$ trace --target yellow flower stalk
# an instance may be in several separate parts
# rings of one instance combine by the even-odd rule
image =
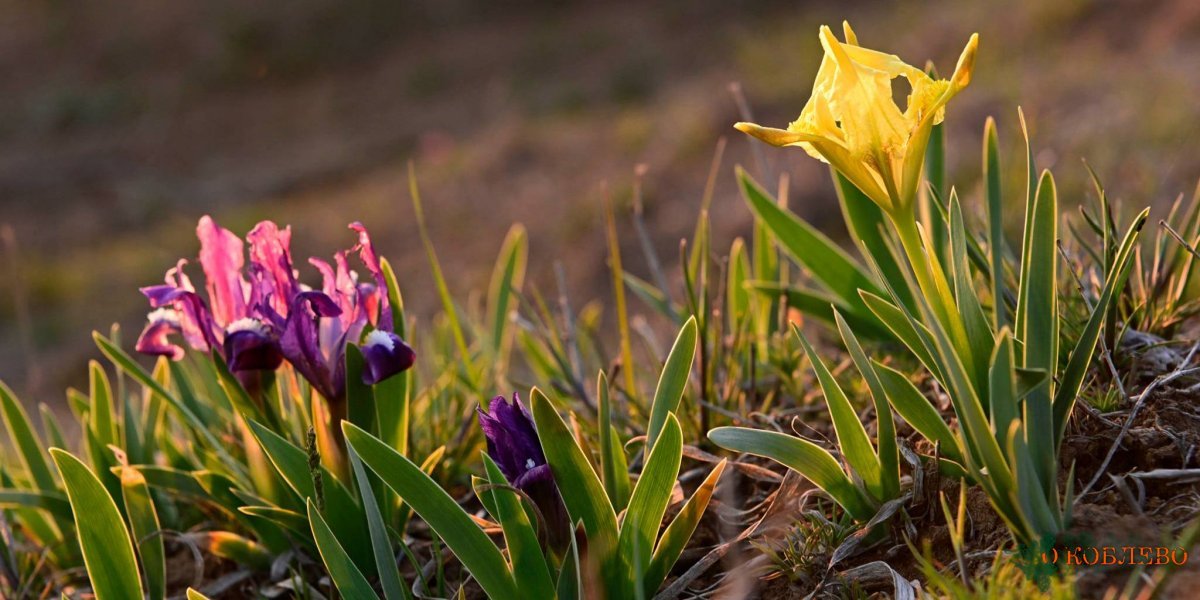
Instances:
[[[921,70],[905,63],[896,56],[860,47],[856,36],[848,23],[844,23],[845,42],[839,41],[827,25],[820,29],[820,40],[825,53],[816,77],[812,94],[799,117],[784,130],[743,122],[735,124],[737,129],[776,146],[799,146],[812,156],[830,164],[891,215],[900,216],[912,210],[931,129],[943,119],[945,105],[970,82],[978,40],[978,34],[972,35],[959,60],[953,76],[948,80],[934,79]],[[903,76],[912,88],[903,112],[893,99],[892,80]]]

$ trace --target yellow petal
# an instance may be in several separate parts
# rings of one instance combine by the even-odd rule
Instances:
[[[756,124],[744,122],[737,122],[734,127],[743,132],[775,146],[789,146],[803,143],[820,142],[827,141],[824,137],[808,133],[784,130],[775,128],[763,127]]]
[[[970,83],[976,55],[979,35],[975,32],[969,40],[958,61],[954,74],[951,79],[952,85],[960,90],[966,87]]]
[[[852,29],[848,21],[843,21],[843,26],[844,36],[847,45],[859,46],[859,42],[855,33]]]

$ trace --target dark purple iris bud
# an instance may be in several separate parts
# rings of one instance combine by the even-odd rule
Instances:
[[[230,370],[234,372],[266,370],[273,371],[279,367],[283,360],[278,339],[269,325],[260,320],[252,318],[244,318],[236,321],[226,328],[224,343],[225,358]]]
[[[491,401],[488,412],[477,409],[480,424],[485,434],[488,454],[496,464],[512,486],[528,495],[537,506],[545,521],[548,543],[555,552],[560,552],[566,548],[572,534],[572,527],[551,469],[546,460],[531,415],[521,402],[518,395],[514,393],[511,404],[504,396],[498,396]]]
[[[412,367],[415,361],[415,351],[395,333],[376,329],[367,334],[361,348],[365,364],[362,376],[363,384],[374,385],[392,376],[400,373]]]
[[[173,360],[179,360],[183,358],[185,351],[182,347],[170,341],[169,336],[182,332],[179,317],[176,311],[171,308],[160,308],[149,313],[146,325],[136,343],[135,350],[140,353],[153,356],[166,356]]]

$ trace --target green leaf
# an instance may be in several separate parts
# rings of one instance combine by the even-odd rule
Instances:
[[[469,348],[462,328],[457,310],[445,279],[431,239],[427,230],[414,167],[410,162],[409,175],[409,184],[418,230],[429,262],[437,292],[441,302],[445,317],[448,323],[467,377],[473,379],[475,371]]]
[[[365,465],[407,502],[429,525],[454,553],[490,597],[495,598],[517,598],[516,585],[500,550],[452,498],[415,464],[363,430],[348,422],[343,422],[343,431],[348,443]]]
[[[513,305],[513,292],[519,292],[522,287],[526,268],[528,248],[527,237],[524,227],[516,223],[510,229],[502,245],[493,272],[488,294],[488,304],[492,322],[490,342],[492,349],[498,356],[498,360],[502,365],[506,360],[507,349],[511,344],[511,335],[507,332]]]
[[[891,227],[881,208],[835,169],[830,169],[845,222],[850,234],[864,256],[869,256],[877,264],[881,275],[894,284],[902,302],[907,306],[912,307],[911,291],[905,282],[900,266],[889,249],[885,231]],[[861,328],[856,327],[856,332],[865,333]]]
[[[641,406],[640,392],[637,388],[629,324],[627,305],[624,291],[625,279],[612,204],[611,200],[605,204],[606,238],[608,248],[609,264],[612,280],[614,299],[614,307],[617,319],[617,331],[620,344],[620,361],[625,387],[625,393],[632,403]]]
[[[204,472],[195,473],[169,467],[162,467],[150,465],[136,465],[128,468],[137,470],[146,478],[148,485],[152,488],[159,489],[201,500],[206,500],[223,509],[231,516],[236,517],[238,508],[241,504],[241,500],[228,491],[228,487],[205,485],[211,481],[203,483],[198,475]]]
[[[330,576],[338,591],[347,598],[362,599],[377,598],[368,580],[357,568],[317,509],[312,499],[309,499],[307,505],[308,517],[311,527],[313,537]]]
[[[935,243],[936,254],[939,260],[944,260],[947,254],[945,246],[946,234],[945,223],[936,217],[943,207],[936,205],[940,198],[946,198],[945,170],[945,138],[944,125],[939,123],[931,128],[926,149],[924,167],[925,177],[929,184],[928,193],[919,194],[923,221]]]
[[[970,236],[966,229],[961,205],[956,193],[952,191],[950,199],[949,225],[950,231],[950,268],[956,304],[964,324],[967,339],[973,351],[972,356],[974,363],[976,387],[982,391],[986,387],[988,363],[988,356],[984,351],[973,350],[991,347],[994,343],[994,336],[977,294],[970,266],[966,254],[967,241]]]
[[[143,590],[131,540],[115,503],[95,475],[79,460],[64,450],[52,448],[50,453],[62,477],[74,514],[78,538],[90,582],[97,600],[128,600],[143,597]]]
[[[372,387],[362,382],[362,375],[365,363],[361,350],[358,346],[352,343],[347,343],[345,353],[345,384],[348,419],[373,435],[378,436],[379,432],[377,425],[376,404]]]
[[[1028,285],[1028,278],[1031,272],[1027,261],[1031,254],[1030,248],[1034,225],[1035,202],[1038,179],[1031,142],[1023,112],[1018,106],[1018,115],[1023,137],[1026,145],[1026,196],[1021,254],[1022,260],[1019,273],[1017,307],[1014,316],[1014,334],[1020,338],[1025,330],[1023,323],[1025,309],[1021,306],[1025,303],[1024,292]]]
[[[602,477],[609,500],[615,511],[624,510],[628,503],[631,492],[627,461],[618,433],[613,423],[612,405],[607,377],[604,372],[600,370],[597,383],[597,395],[599,399],[599,409],[598,427]]]
[[[825,491],[856,520],[866,523],[875,513],[874,508],[862,492],[841,469],[836,459],[827,451],[807,440],[777,432],[738,427],[718,427],[708,432],[708,437],[719,446],[733,451],[748,453],[769,458],[801,474]]]
[[[654,395],[647,432],[647,447],[653,447],[670,414],[677,411],[687,385],[696,350],[697,322],[693,315],[682,327],[666,360]]]
[[[1058,232],[1057,196],[1053,176],[1046,170],[1042,175],[1036,194],[1027,253],[1022,259],[1022,269],[1030,271],[1024,278],[1025,285],[1020,290],[1018,322],[1021,329],[1017,332],[1023,345],[1023,358],[1021,366],[1051,372],[1057,368],[1059,335],[1058,324],[1057,248]],[[1051,390],[1042,388],[1033,392],[1025,401],[1024,420],[1030,453],[1042,486],[1051,489],[1055,486],[1056,452]]]
[[[543,393],[535,387],[531,393],[531,404],[536,428],[541,444],[566,506],[572,522],[582,521],[588,542],[587,554],[603,565],[618,546],[616,515],[600,480],[588,459],[563,420]],[[612,570],[616,568],[610,564],[604,572],[607,576],[618,577]]]
[[[131,530],[146,579],[149,597],[153,600],[162,599],[166,594],[166,569],[164,545],[157,511],[145,478],[141,473],[134,469],[122,466],[120,479],[123,500],[129,519]]]
[[[622,279],[626,286],[639,298],[651,308],[668,318],[671,322],[678,323],[680,319],[678,312],[667,295],[650,283],[628,272],[621,272]]]
[[[3,417],[9,438],[14,445],[22,463],[37,489],[45,491],[53,491],[59,489],[43,450],[42,442],[33,428],[26,412],[18,399],[4,382],[0,380],[0,413]]]
[[[662,534],[643,578],[643,590],[648,597],[658,590],[683,551],[698,525],[708,505],[717,483],[726,467],[727,461],[723,459],[713,469],[681,509]]]
[[[0,489],[0,508],[33,508],[43,510],[57,519],[68,520],[72,518],[71,507],[67,498],[63,493],[56,491],[46,491],[22,489]]]
[[[784,285],[779,282],[750,280],[745,283],[747,287],[772,300],[777,300],[781,297],[786,298],[787,306],[798,310],[808,316],[817,319],[831,327],[836,323],[833,315],[835,307],[855,329],[874,340],[893,340],[894,336],[878,317],[868,311],[864,313],[856,312],[856,308],[847,305],[840,299],[823,292],[812,289]]]
[[[549,567],[540,547],[536,530],[522,504],[521,496],[510,485],[499,468],[487,454],[483,452],[482,456],[491,487],[490,491],[484,493],[492,496],[495,515],[502,527],[517,589],[523,597],[536,598],[553,598],[554,586]]]
[[[1019,411],[1017,389],[1015,377],[1015,363],[1011,333],[1006,328],[1001,330],[991,356],[991,365],[989,371],[989,395],[991,399],[989,406],[992,426],[996,434],[998,443],[1006,443],[1006,437],[1012,422],[1019,419]]]
[[[910,318],[906,311],[880,296],[863,292],[862,297],[866,305],[906,348],[915,355],[920,362],[940,381],[944,381],[941,367],[930,351],[926,341],[932,337],[929,331],[921,324]]]
[[[369,547],[355,541],[369,538],[369,534],[364,514],[347,489],[325,468],[321,467],[325,501],[330,527],[345,544],[356,565],[369,576],[374,575],[374,560]],[[309,470],[307,453],[272,431],[253,421],[247,421],[251,431],[283,479],[301,499],[316,498],[312,477]]]
[[[962,461],[958,440],[943,420],[939,412],[930,402],[912,383],[905,374],[873,360],[876,372],[891,404],[904,420],[931,442],[939,445],[941,455],[956,462]]]
[[[561,600],[580,599],[584,583],[584,578],[580,568],[580,556],[575,534],[569,537],[569,545],[561,564],[556,583],[556,599]]]
[[[403,454],[408,455],[411,393],[415,369],[410,369],[374,385],[373,391],[378,419],[379,437]],[[391,313],[393,330],[400,337],[407,340],[404,304],[395,273],[386,258],[380,258],[380,264],[387,288],[388,302]]]
[[[266,519],[301,536],[307,536],[311,535],[310,525],[305,515],[291,510],[272,506],[251,505],[238,507],[238,511],[243,514]]]
[[[989,232],[988,242],[990,258],[993,310],[993,327],[998,332],[1010,322],[1005,305],[1006,288],[1004,273],[1003,251],[1004,247],[1003,230],[1003,199],[1001,195],[1001,175],[997,133],[995,121],[989,116],[984,127],[983,157],[983,172],[985,199],[987,209]]]
[[[67,447],[66,437],[59,422],[54,409],[44,403],[39,403],[38,409],[43,429],[47,438],[48,447]]]
[[[386,600],[399,600],[411,598],[409,590],[404,586],[398,570],[386,526],[368,476],[358,456],[353,449],[348,449],[349,458],[367,519],[373,553],[380,580],[380,586],[383,590]]]
[[[894,423],[886,392],[875,370],[853,331],[839,313],[835,313],[838,329],[849,354],[868,386],[876,413],[876,440],[878,460],[880,472],[880,501],[887,501],[899,496],[900,477],[899,468],[899,454]]]
[[[233,458],[225,447],[198,416],[164,386],[152,377],[125,352],[98,332],[93,332],[93,339],[103,354],[116,366],[153,393],[166,401],[184,420],[192,431],[202,437],[211,450],[219,456],[223,465],[231,469],[241,478],[246,474],[239,468],[240,462]]]
[[[91,410],[90,411],[90,426],[100,444],[104,446],[116,443],[116,437],[113,416],[112,391],[108,377],[100,363],[94,360],[89,362]]]
[[[1062,372],[1053,402],[1053,412],[1056,444],[1060,442],[1065,432],[1066,423],[1080,390],[1091,362],[1107,309],[1120,294],[1125,285],[1136,249],[1136,242],[1149,214],[1149,209],[1145,209],[1135,219],[1125,234],[1114,258],[1113,268],[1106,279],[1100,296],[1069,357],[1067,366]]]
[[[211,364],[217,375],[217,379],[221,389],[232,406],[243,418],[265,423],[277,429],[281,429],[273,414],[267,415],[253,400],[245,388],[228,367],[221,352],[215,350],[210,353]],[[186,381],[186,377],[177,377],[177,381]],[[179,363],[172,363],[173,367]]]
[[[402,338],[406,338],[406,327],[404,305],[397,278],[389,261],[385,257],[380,257],[380,267],[384,277],[387,288],[387,295],[393,322],[393,331]]]
[[[883,293],[872,277],[839,246],[815,228],[776,204],[745,171],[739,168],[737,174],[744,198],[751,209],[777,239],[784,250],[799,264],[803,266],[826,288],[849,307],[863,308],[857,291],[861,289],[877,293]]]
[[[792,329],[802,346],[816,375],[827,404],[836,435],[839,449],[850,466],[864,482],[869,492],[878,500],[885,500],[882,486],[880,466],[869,437],[863,425],[848,398],[824,363],[798,327],[793,325]]]
[[[728,331],[735,332],[740,330],[751,308],[751,299],[745,284],[751,277],[751,266],[745,247],[744,241],[739,236],[732,244],[729,255],[726,297],[727,327]]]
[[[634,488],[619,536],[618,551],[625,565],[625,573],[646,573],[651,561],[659,527],[673,491],[682,457],[682,432],[674,414],[669,414],[660,438],[651,449],[645,466]],[[644,590],[645,581],[634,580],[633,585]]]
[[[210,598],[195,590],[189,587],[187,590],[187,600],[210,600]]]

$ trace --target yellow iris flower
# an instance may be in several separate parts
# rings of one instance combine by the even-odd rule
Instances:
[[[969,84],[979,36],[972,35],[958,62],[955,72],[949,80],[933,79],[921,70],[905,63],[896,56],[860,47],[856,36],[848,23],[844,23],[845,42],[840,42],[826,25],[820,29],[820,38],[824,53],[811,96],[798,119],[785,130],[765,127],[750,123],[736,123],[737,129],[776,146],[799,146],[815,158],[829,163],[890,214],[899,215],[912,210],[931,128],[942,121],[946,103]],[[892,79],[903,76],[912,88],[904,111],[893,100]]]

